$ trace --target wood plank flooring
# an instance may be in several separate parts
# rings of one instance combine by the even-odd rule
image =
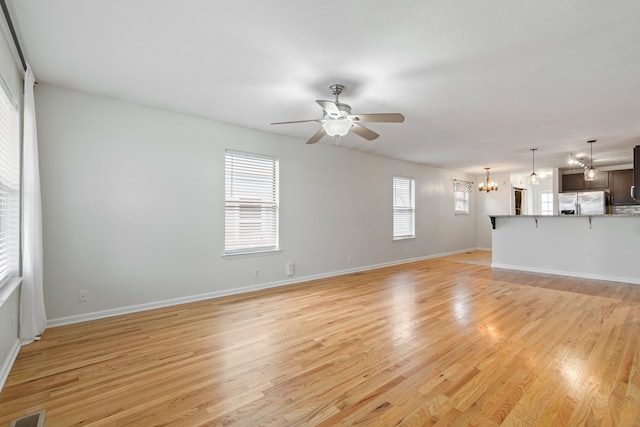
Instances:
[[[46,330],[41,341],[22,348],[0,398],[0,427],[20,416],[46,408],[46,426],[267,426],[347,425],[392,426],[632,426],[639,421],[640,393],[640,286],[634,285],[492,269],[486,265],[491,253],[475,252],[424,261],[268,290],[166,308]]]

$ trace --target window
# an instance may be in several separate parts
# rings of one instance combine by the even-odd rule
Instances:
[[[1,79],[0,80],[0,286],[12,276],[17,275],[18,271],[19,227],[19,114],[16,103],[12,100]]]
[[[225,156],[225,254],[233,254],[270,251],[278,250],[278,159],[273,157],[231,151],[227,149]]]
[[[464,181],[454,180],[454,214],[469,214],[469,202],[472,182]]]
[[[415,238],[415,182],[414,178],[400,177],[397,176],[393,178],[393,240]]]
[[[542,192],[538,194],[540,198],[539,200],[540,204],[540,215],[553,215],[554,210],[553,205],[553,192]]]

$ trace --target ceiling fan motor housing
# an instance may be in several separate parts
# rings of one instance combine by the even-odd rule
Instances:
[[[345,88],[344,85],[336,84],[330,86],[330,90],[333,95],[337,95],[336,96],[341,94]]]

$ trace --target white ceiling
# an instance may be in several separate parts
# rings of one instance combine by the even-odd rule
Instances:
[[[531,172],[531,148],[536,148],[536,171],[564,166],[569,153],[587,153],[589,139],[598,139],[594,146],[594,166],[631,163],[633,146],[640,144],[640,2],[636,0],[541,0],[533,1],[491,0],[392,1],[328,0],[317,2],[294,0],[249,1],[169,0],[8,0],[9,6],[25,55],[40,82],[301,138],[301,144],[319,128],[318,123],[269,126],[270,122],[321,118],[321,110],[315,99],[333,99],[327,86],[340,82],[347,87],[340,100],[351,105],[354,113],[403,112],[405,123],[369,124],[381,137],[372,143],[351,134],[341,140],[343,145],[355,149],[474,174],[483,174],[483,167],[491,167],[493,172]],[[327,136],[322,143],[333,143]]]

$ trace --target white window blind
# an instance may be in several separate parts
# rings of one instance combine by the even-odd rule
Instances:
[[[0,286],[11,276],[18,275],[19,228],[19,113],[16,105],[10,97],[0,78]]]
[[[225,254],[230,254],[278,250],[278,159],[273,157],[238,152],[227,150],[225,154]]]
[[[415,180],[412,178],[395,176],[393,179],[393,239],[400,239],[415,237]]]

